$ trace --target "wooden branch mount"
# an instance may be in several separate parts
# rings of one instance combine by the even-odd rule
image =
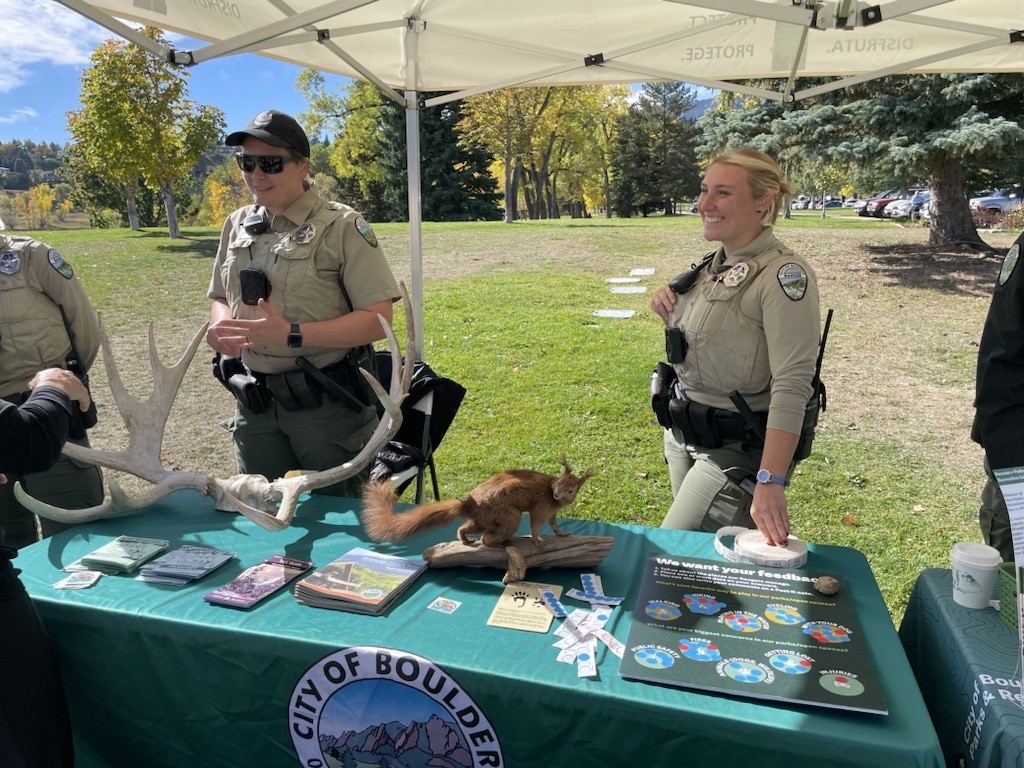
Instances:
[[[429,548],[423,553],[423,557],[433,569],[470,565],[507,569],[501,581],[506,584],[524,579],[527,568],[545,566],[554,567],[587,568],[600,564],[610,551],[614,543],[613,537],[599,536],[570,535],[558,537],[543,537],[544,551],[540,550],[529,536],[519,537],[513,540],[511,545],[504,548],[491,547],[478,543],[471,547],[458,541],[443,542]]]

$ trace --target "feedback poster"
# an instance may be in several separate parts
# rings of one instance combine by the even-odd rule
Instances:
[[[621,677],[745,696],[887,715],[887,709],[869,657],[866,638],[858,625],[842,577],[834,575],[682,557],[651,555],[646,563],[620,673]],[[813,588],[815,578],[830,575],[840,583],[838,593],[827,597]]]

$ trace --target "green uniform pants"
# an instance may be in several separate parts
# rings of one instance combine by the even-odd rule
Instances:
[[[263,414],[255,414],[238,404],[233,420],[229,421],[235,447],[236,461],[241,474],[263,474],[270,480],[281,478],[290,470],[318,471],[340,465],[354,458],[370,437],[378,422],[375,408],[371,406],[355,413],[340,402],[329,401],[317,408],[288,412],[274,400]],[[320,494],[359,498],[369,473],[371,462],[355,477],[315,491]]]
[[[722,526],[733,525],[755,527],[749,513],[752,496],[737,485],[742,479],[754,476],[759,468],[762,449],[741,441],[727,443],[716,449],[686,445],[680,432],[673,428],[664,431],[664,447],[674,499],[660,527],[673,529],[715,531]]]
[[[0,486],[0,525],[7,531],[6,543],[18,549],[38,541],[36,516],[17,501],[13,491],[14,481],[20,481],[24,489],[32,496],[51,505],[68,509],[83,509],[101,504],[104,498],[102,476],[98,467],[75,461],[62,454],[57,462],[48,471],[29,474],[19,478],[9,476],[8,483]],[[39,517],[43,539],[66,529],[71,525]],[[69,441],[84,446],[88,446],[88,439]]]
[[[981,506],[979,510],[979,522],[984,542],[999,550],[1004,562],[1014,562],[1013,544],[1008,509],[993,472],[986,457],[984,461],[984,468],[987,480],[981,495]]]

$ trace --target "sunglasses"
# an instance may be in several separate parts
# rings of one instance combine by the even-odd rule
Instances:
[[[240,152],[235,154],[235,156],[238,166],[244,173],[251,173],[255,171],[257,165],[264,174],[277,174],[282,172],[285,164],[296,161],[291,155],[257,155],[245,154]]]

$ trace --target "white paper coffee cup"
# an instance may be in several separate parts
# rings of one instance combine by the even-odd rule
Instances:
[[[975,542],[960,542],[953,545],[950,551],[952,570],[953,598],[959,604],[969,608],[980,609],[988,606],[998,572],[1001,556],[998,550],[990,546]]]

